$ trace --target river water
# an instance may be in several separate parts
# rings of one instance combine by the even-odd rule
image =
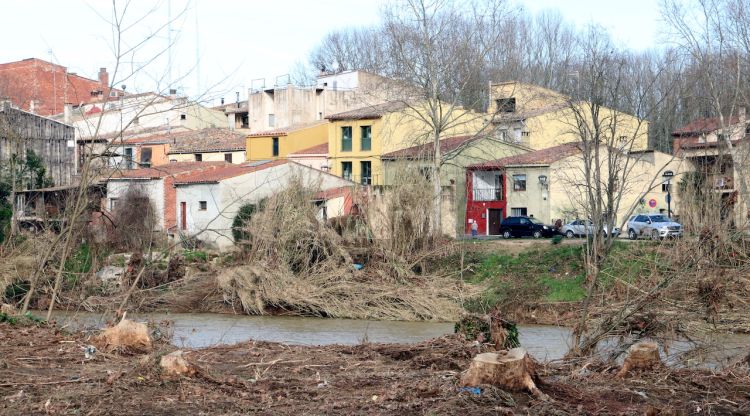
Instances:
[[[172,343],[178,347],[199,348],[222,344],[231,344],[252,340],[276,342],[299,345],[329,345],[334,344],[355,345],[366,341],[373,343],[415,343],[452,333],[455,326],[451,323],[352,320],[297,317],[186,313],[150,313],[127,315],[131,319],[143,322],[169,322],[172,335]],[[699,340],[705,344],[713,344],[714,348],[706,351],[695,349],[696,344],[682,340],[673,341],[661,351],[662,359],[671,366],[704,367],[717,368],[735,361],[750,352],[750,334],[723,334]],[[519,325],[520,344],[538,361],[548,361],[562,358],[571,345],[571,330],[566,327],[534,325]],[[75,330],[103,329],[106,323],[102,314],[79,312],[56,311],[53,316],[59,326]],[[612,340],[601,344],[599,350],[603,353],[617,343]]]
[[[300,345],[327,345],[334,344],[355,345],[366,341],[374,343],[415,343],[452,333],[455,326],[451,323],[384,321],[271,316],[250,316],[246,315],[178,313],[163,314],[158,313],[127,315],[130,320],[156,322],[171,321],[173,334],[172,343],[179,347],[198,348],[221,344],[232,344],[250,340],[269,341]],[[534,358],[544,361],[560,358],[567,352],[570,339],[570,330],[564,327],[523,325],[519,327],[519,340]],[[59,326],[75,329],[98,329],[106,326],[102,314],[56,311],[53,316]]]

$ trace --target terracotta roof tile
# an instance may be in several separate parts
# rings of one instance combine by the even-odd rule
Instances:
[[[199,130],[191,130],[168,133],[161,133],[148,136],[138,137],[125,140],[124,142],[128,144],[156,144],[171,143],[169,154],[184,153],[235,151],[245,150],[245,135],[226,129],[212,128]]]
[[[378,119],[386,114],[402,110],[408,105],[401,101],[390,101],[381,104],[373,105],[339,113],[328,116],[327,119],[332,121],[345,120]]]
[[[227,162],[173,162],[168,164],[153,167],[119,171],[112,176],[112,179],[157,179],[197,170],[203,170],[218,167],[232,165]]]
[[[720,119],[717,117],[712,118],[703,118],[695,120],[673,131],[672,136],[688,136],[695,135],[697,136],[703,133],[708,133],[717,130],[721,127]],[[731,125],[735,124],[739,122],[739,117],[735,116],[730,119],[728,124]]]
[[[483,168],[500,168],[508,166],[521,165],[548,165],[581,152],[580,143],[576,142],[571,142],[556,146],[518,155],[507,157],[492,161],[471,165],[468,167],[472,169]]]
[[[186,174],[177,176],[175,180],[175,185],[185,185],[207,183],[216,183],[222,180],[231,178],[245,174],[259,171],[289,163],[285,160],[276,160],[274,161],[257,162],[241,165],[234,165],[230,164],[203,171],[186,173]]]
[[[282,136],[285,136],[291,132],[302,130],[312,127],[318,126],[327,123],[327,121],[316,121],[316,122],[300,124],[268,130],[251,133],[247,136],[252,137]]]
[[[309,155],[328,155],[328,143],[324,143],[315,146],[297,151],[298,152],[289,153],[288,156]]]
[[[428,143],[407,148],[388,153],[382,156],[382,159],[388,160],[418,158],[432,158],[434,153],[434,142]],[[472,135],[466,135],[462,136],[456,136],[443,139],[440,142],[440,148],[442,155],[456,149],[463,144],[478,138],[478,136]]]

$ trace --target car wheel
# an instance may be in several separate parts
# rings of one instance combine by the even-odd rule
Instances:
[[[542,237],[542,232],[538,230],[537,230],[533,232],[533,237],[537,239]]]
[[[638,236],[637,235],[635,231],[636,230],[630,229],[628,232],[629,239],[632,240],[636,240]]]
[[[567,238],[574,238],[575,236],[574,232],[572,230],[568,230],[565,235],[566,235]]]
[[[512,236],[510,232],[510,231],[505,230],[502,234],[504,239],[505,238],[506,239],[510,239]]]
[[[652,240],[659,240],[659,231],[657,230],[652,230],[651,235]]]

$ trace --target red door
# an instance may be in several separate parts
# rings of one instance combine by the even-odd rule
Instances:
[[[182,202],[180,203],[181,209],[181,228],[182,230],[186,230],[186,202]]]

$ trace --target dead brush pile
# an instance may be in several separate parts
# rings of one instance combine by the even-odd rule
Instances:
[[[232,301],[238,301],[248,314],[282,313],[286,312],[300,315],[366,319],[409,320],[455,320],[461,312],[460,301],[463,288],[458,280],[445,277],[417,275],[403,252],[393,253],[381,244],[371,242],[367,263],[362,270],[355,270],[346,239],[319,218],[317,207],[309,202],[314,199],[315,189],[303,186],[299,180],[292,180],[286,189],[268,200],[263,209],[252,216],[246,226],[249,237],[244,264],[224,271],[218,277],[219,285]],[[353,229],[363,230],[362,223]]]

